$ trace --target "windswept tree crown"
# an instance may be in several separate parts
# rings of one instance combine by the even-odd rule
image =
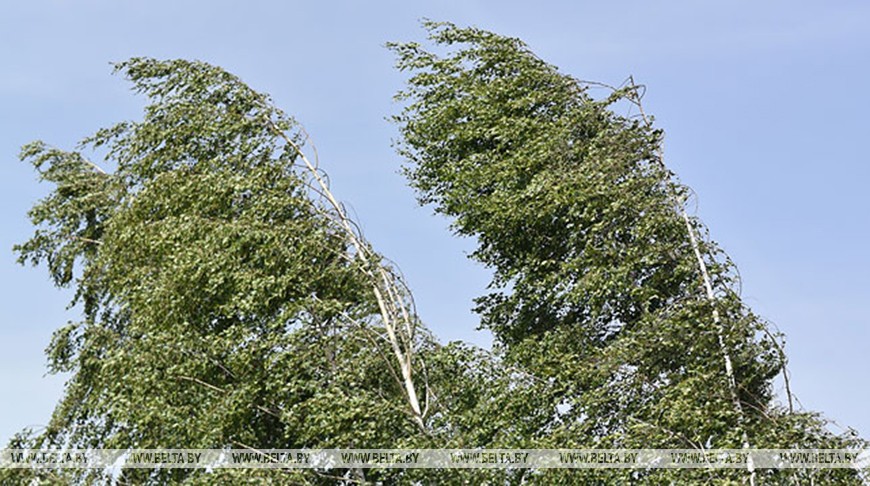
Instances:
[[[686,211],[687,190],[664,165],[661,132],[641,104],[642,87],[632,82],[592,94],[604,85],[578,80],[540,59],[522,41],[474,28],[461,28],[449,23],[425,22],[434,50],[417,43],[392,44],[399,69],[410,73],[406,88],[397,95],[405,108],[395,119],[400,129],[399,151],[407,161],[405,171],[421,202],[450,218],[455,233],[473,238],[479,243],[471,257],[494,270],[490,293],[476,299],[476,309],[507,362],[551,381],[555,400],[550,428],[541,442],[552,447],[705,448],[842,446],[861,443],[830,434],[814,414],[794,412],[789,389],[787,407],[774,400],[773,378],[786,370],[780,338],[742,302],[735,266],[707,236],[707,229]],[[636,116],[624,115],[630,107]]]

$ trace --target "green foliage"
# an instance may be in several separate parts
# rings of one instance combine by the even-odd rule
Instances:
[[[58,329],[48,350],[51,370],[73,372],[47,430],[29,440],[32,446],[244,448],[387,446],[417,433],[403,411],[401,391],[394,382],[381,345],[371,341],[378,331],[374,300],[356,263],[349,257],[346,237],[310,198],[307,183],[293,168],[297,155],[273,130],[296,130],[296,123],[232,75],[204,63],[133,59],[116,66],[150,102],[143,121],[120,123],[85,140],[81,148],[101,150],[114,171],[104,172],[78,152],[63,152],[39,142],[26,146],[22,154],[56,190],[29,213],[38,230],[29,241],[16,247],[22,262],[46,263],[57,286],[75,285],[77,301],[84,301],[84,320]],[[133,481],[179,479],[188,472],[127,471],[126,477]]]
[[[707,234],[700,221],[682,216],[687,191],[665,167],[659,153],[663,134],[641,118],[619,115],[618,108],[638,100],[635,85],[615,90],[603,100],[591,97],[589,86],[539,59],[521,41],[473,28],[426,22],[431,41],[440,48],[437,54],[416,43],[392,44],[399,69],[410,72],[407,88],[396,97],[407,104],[397,119],[402,134],[398,150],[407,160],[406,173],[421,202],[452,219],[456,233],[476,238],[478,246],[472,257],[495,271],[490,293],[476,300],[483,327],[491,330],[507,363],[553,381],[552,426],[534,442],[541,447],[741,448],[741,430],[746,430],[754,447],[843,447],[863,442],[830,435],[816,416],[786,411],[774,402],[771,381],[784,368],[783,357],[764,324],[740,300],[734,267],[712,241],[698,243],[717,298],[711,302],[704,292],[702,276],[689,233]],[[733,362],[739,407],[735,407],[725,363],[726,351]],[[646,479],[689,478],[688,473],[658,472]],[[554,480],[564,473],[548,472],[543,476]],[[732,473],[717,472],[715,477],[724,480]]]
[[[755,447],[850,447],[864,442],[830,434],[819,416],[788,411],[774,403],[771,381],[785,366],[776,338],[738,297],[734,267],[710,240],[699,245],[718,298],[706,297],[690,234],[706,234],[701,222],[680,216],[687,189],[675,181],[659,156],[662,133],[644,121],[620,115],[615,108],[635,95],[633,85],[596,100],[584,85],[536,57],[521,41],[474,29],[427,22],[432,41],[448,52],[440,57],[415,43],[393,45],[400,69],[412,72],[399,121],[407,173],[421,200],[453,219],[455,231],[480,242],[473,257],[494,270],[492,292],[476,300],[482,324],[496,335],[496,355],[460,343],[440,344],[420,326],[404,285],[358,235],[300,150],[305,138],[296,122],[230,73],[204,63],[135,58],[115,66],[148,101],[142,121],[120,123],[86,138],[77,151],[63,151],[35,141],[20,154],[55,189],[29,212],[36,233],[16,249],[21,263],[45,264],[56,286],[73,287],[83,318],[57,329],[47,350],[51,372],[71,372],[64,394],[44,432],[22,431],[10,447],[155,448],[739,448],[744,430]],[[517,470],[151,470],[123,469],[121,482],[204,484],[464,483],[607,484],[742,483],[745,471]],[[105,482],[105,471],[1,470],[0,484]],[[812,472],[760,471],[758,479],[772,483],[853,481],[851,470]],[[740,407],[735,407],[722,357],[732,358]],[[416,411],[408,390],[419,390],[422,411]],[[98,166],[84,154],[103,154]]]
[[[472,447],[489,444],[519,444],[545,427],[542,387],[526,375],[519,377],[487,354],[462,344],[439,345],[423,327],[414,334],[415,380],[427,397],[423,431],[410,410],[370,279],[381,258],[349,234],[343,221],[322,202],[323,190],[300,165],[302,137],[295,121],[271,105],[267,98],[219,68],[198,62],[133,59],[116,66],[148,100],[143,121],[120,123],[83,140],[80,150],[103,154],[106,171],[77,152],[66,152],[35,141],[21,153],[55,189],[29,212],[37,233],[16,248],[21,262],[46,263],[56,285],[76,288],[75,303],[83,303],[83,319],[57,329],[48,350],[50,370],[72,373],[47,429],[37,434],[25,430],[9,444],[14,447],[153,448],[333,448]],[[158,484],[227,482],[332,484],[338,479],[407,481],[447,477],[436,471],[219,471],[127,469],[121,481]],[[2,470],[0,483],[30,481],[86,483],[102,481],[104,471],[46,470]],[[446,472],[459,480],[497,477],[487,471]],[[367,263],[356,255],[361,248],[370,253]]]

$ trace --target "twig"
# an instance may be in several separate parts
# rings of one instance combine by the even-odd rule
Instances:
[[[793,396],[790,385],[789,373],[787,366],[788,360],[783,348],[774,335],[769,330],[766,325],[762,325],[762,329],[771,340],[776,348],[782,361],[782,372],[788,403],[789,413],[794,413],[794,409]]]

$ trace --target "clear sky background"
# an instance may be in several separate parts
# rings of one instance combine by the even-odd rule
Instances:
[[[473,243],[452,237],[445,220],[418,206],[398,171],[401,161],[390,146],[397,129],[384,119],[398,110],[391,97],[403,84],[384,42],[422,39],[418,20],[424,17],[474,25],[524,39],[544,59],[580,78],[619,84],[630,74],[648,86],[646,106],[666,131],[667,162],[698,195],[698,213],[740,268],[746,302],[786,334],[793,388],[802,404],[870,438],[870,328],[870,253],[870,202],[868,153],[870,101],[870,3],[863,1],[813,2],[766,1],[671,2],[625,1],[374,1],[84,1],[0,0],[0,305],[0,445],[24,426],[44,426],[62,390],[64,377],[46,376],[44,350],[53,329],[78,316],[64,308],[71,294],[53,289],[45,270],[17,266],[10,247],[31,235],[25,212],[49,188],[38,185],[32,169],[16,159],[21,145],[38,138],[65,149],[95,130],[121,120],[138,118],[143,103],[120,77],[111,76],[109,62],[136,56],[199,59],[225,67],[259,90],[271,93],[277,104],[298,118],[313,136],[336,193],[354,209],[370,241],[401,266],[414,291],[423,318],[442,340],[465,340],[489,347],[489,336],[476,330],[478,319],[470,310],[472,298],[483,293],[489,273],[465,258]]]

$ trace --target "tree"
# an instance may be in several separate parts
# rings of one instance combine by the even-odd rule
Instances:
[[[201,62],[132,59],[116,66],[149,101],[142,121],[119,123],[84,140],[78,152],[62,151],[39,141],[25,146],[21,154],[54,189],[29,212],[37,232],[17,248],[21,263],[46,264],[56,286],[75,288],[74,304],[81,304],[82,320],[58,328],[47,351],[52,372],[71,372],[71,378],[46,430],[36,435],[25,431],[13,440],[13,447],[166,448],[274,448],[393,447],[439,444],[471,426],[454,423],[452,411],[488,403],[497,371],[482,376],[470,366],[485,358],[470,347],[439,345],[418,321],[411,296],[398,273],[363,240],[325,182],[325,177],[302,149],[305,134],[296,122],[230,73]],[[122,478],[136,482],[216,481],[198,470],[125,470]],[[332,477],[352,477],[360,471],[264,471],[262,479],[332,483]],[[83,482],[98,480],[103,471],[2,472],[23,481],[19,474]],[[102,154],[105,163],[97,165],[82,152]],[[402,473],[369,471],[369,480]]]
[[[506,362],[555,383],[549,431],[537,444],[549,447],[704,448],[848,447],[864,442],[828,433],[818,415],[788,409],[774,401],[772,379],[784,371],[785,359],[779,339],[740,299],[734,265],[707,236],[706,228],[684,210],[689,192],[665,166],[661,146],[663,135],[641,109],[640,87],[631,82],[596,100],[589,93],[590,84],[562,73],[536,56],[520,40],[447,23],[426,22],[431,41],[445,52],[440,55],[416,43],[392,44],[400,69],[411,73],[406,89],[396,97],[407,105],[396,119],[402,133],[398,151],[408,160],[407,175],[422,203],[451,218],[457,234],[476,238],[478,246],[472,257],[495,271],[490,293],[476,300],[483,327],[491,330]],[[646,472],[647,480],[689,479],[691,472]],[[854,472],[826,472],[825,479],[855,480]],[[640,108],[639,118],[617,114],[619,106]],[[717,479],[747,479],[746,472],[720,472]],[[772,479],[792,473],[757,472]]]

